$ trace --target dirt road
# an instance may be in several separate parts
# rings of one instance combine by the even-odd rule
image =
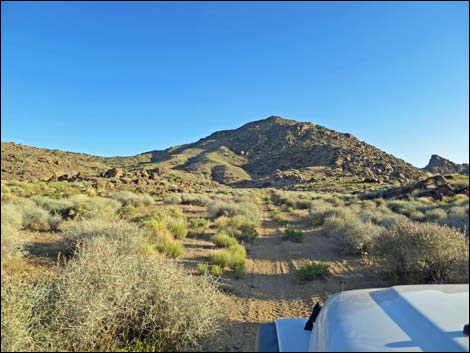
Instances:
[[[263,223],[259,229],[260,237],[252,244],[247,245],[246,275],[239,279],[224,276],[222,281],[227,307],[227,316],[217,337],[204,345],[204,350],[228,351],[250,351],[254,349],[257,329],[260,323],[268,322],[281,317],[307,317],[316,301],[324,302],[330,295],[342,290],[383,286],[387,285],[376,273],[361,264],[361,259],[342,255],[333,239],[320,235],[317,230],[312,228],[303,220],[284,212],[285,218],[290,218],[289,227],[303,230],[305,234],[305,242],[300,244],[281,240],[281,232],[279,226],[273,221],[266,204],[263,204]],[[320,260],[329,263],[332,274],[327,279],[302,283],[297,279],[296,270],[301,264],[311,260]],[[203,261],[205,253],[212,248],[212,244],[206,240],[197,239],[188,239],[184,244],[191,249],[185,256],[187,263]]]

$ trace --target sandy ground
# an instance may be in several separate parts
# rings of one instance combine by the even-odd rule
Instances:
[[[263,204],[263,222],[259,230],[261,236],[252,244],[246,244],[247,251],[246,274],[240,279],[233,278],[229,274],[222,277],[221,282],[227,306],[227,315],[217,337],[205,343],[202,349],[214,351],[252,351],[255,346],[256,334],[259,324],[283,317],[308,317],[312,307],[317,301],[323,302],[332,294],[342,290],[387,286],[388,284],[376,273],[368,267],[361,264],[361,259],[357,257],[343,256],[332,239],[319,235],[317,230],[312,228],[300,217],[284,212],[283,216],[290,220],[289,227],[304,230],[307,238],[304,243],[295,243],[281,240],[281,228],[273,221],[267,206]],[[193,268],[197,262],[205,262],[208,251],[214,247],[208,240],[210,235],[205,235],[196,239],[190,238],[185,240],[186,251],[183,261],[189,268]],[[332,274],[326,279],[302,283],[297,279],[296,270],[301,264],[311,260],[320,260],[329,263]],[[193,208],[185,211],[189,217],[204,215]]]

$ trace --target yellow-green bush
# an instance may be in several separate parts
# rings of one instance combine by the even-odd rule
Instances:
[[[372,253],[383,270],[389,273],[396,279],[406,283],[468,283],[469,275],[469,244],[466,236],[455,229],[433,223],[420,223],[408,221],[398,224],[384,232],[373,240]]]
[[[222,231],[220,231],[213,236],[212,235],[211,240],[216,246],[221,247],[228,248],[237,244],[238,244],[237,240],[226,232]]]

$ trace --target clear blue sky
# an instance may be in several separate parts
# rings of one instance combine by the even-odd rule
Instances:
[[[2,2],[1,30],[2,140],[38,146],[107,156],[129,155],[195,141],[217,130],[237,128],[247,122],[275,115],[302,121],[310,121],[339,131],[352,133],[361,139],[420,167],[424,166],[433,152],[458,162],[469,162],[469,10],[467,2],[391,3],[309,3],[303,2],[241,3],[180,3],[122,2],[90,3],[52,2],[48,3]]]

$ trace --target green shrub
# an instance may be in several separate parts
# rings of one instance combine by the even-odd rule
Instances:
[[[212,262],[222,267],[223,268],[227,267],[233,269],[234,269],[238,266],[244,266],[246,258],[246,251],[244,247],[240,245],[235,245],[229,248],[217,250],[212,251],[209,256]]]
[[[221,312],[220,297],[214,285],[206,275],[200,277],[187,275],[184,269],[171,261],[164,260],[157,256],[144,256],[134,253],[121,253],[120,245],[116,245],[112,239],[94,238],[81,246],[75,259],[69,262],[63,272],[52,286],[48,301],[44,305],[48,309],[36,314],[42,314],[42,323],[49,333],[49,340],[44,348],[49,351],[183,351],[198,348],[200,342],[217,329]],[[187,316],[181,313],[192,313]]]
[[[186,237],[188,233],[188,230],[186,225],[183,221],[176,219],[172,219],[174,220],[169,220],[166,222],[166,226],[169,232],[177,239],[181,239]]]
[[[211,241],[218,247],[221,247],[228,248],[238,244],[237,240],[233,237],[231,236],[227,233],[223,231],[217,233],[211,237]]]
[[[210,273],[214,276],[217,277],[221,277],[223,275],[223,271],[224,272],[222,267],[218,265],[211,265],[210,269]]]
[[[210,222],[210,221],[205,218],[200,217],[197,217],[189,219],[190,227],[193,230],[199,232],[203,232],[207,230],[209,226]]]
[[[52,214],[57,214],[65,218],[68,216],[69,211],[73,208],[74,204],[71,200],[67,199],[54,199],[49,197],[41,196],[36,196],[31,199],[38,205],[38,206],[46,210]]]
[[[197,266],[197,270],[199,274],[204,275],[208,273],[209,269],[209,265],[206,263],[198,263]]]
[[[325,278],[330,274],[329,264],[319,261],[320,262],[314,261],[316,262],[310,262],[299,267],[297,271],[298,278],[302,281],[307,281]]]
[[[469,248],[468,237],[454,229],[432,223],[417,223],[408,221],[400,223],[384,232],[374,240],[372,253],[380,266],[398,280],[407,283],[451,283],[455,282],[468,283],[469,273]]]
[[[118,208],[117,215],[121,218],[126,220],[130,220],[134,218],[138,217],[139,213],[135,206],[129,205],[125,205],[127,206],[122,206],[119,210]]]
[[[291,229],[288,228],[284,230],[284,233],[281,238],[283,240],[285,240],[300,243],[302,243],[304,240],[304,234],[302,231],[298,231]]]
[[[183,245],[179,242],[172,240],[168,240],[170,241],[165,241],[161,242],[156,245],[156,249],[170,258],[178,258],[182,255],[184,251],[183,249]]]
[[[124,206],[128,206],[128,205],[136,207],[144,206],[148,206],[154,204],[154,200],[151,195],[147,194],[136,194],[132,192],[128,191],[121,191],[115,192],[109,195],[110,198],[120,202]]]

